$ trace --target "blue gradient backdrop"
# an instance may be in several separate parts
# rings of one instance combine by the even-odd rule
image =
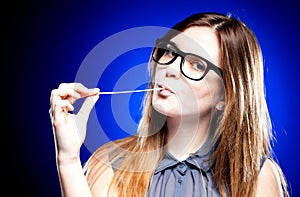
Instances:
[[[107,37],[126,29],[141,26],[161,26],[170,27],[190,14],[202,11],[216,11],[224,13],[230,12],[233,16],[238,17],[251,27],[259,39],[264,55],[266,70],[266,87],[267,99],[276,135],[274,143],[274,151],[290,185],[292,196],[300,196],[299,146],[299,116],[300,106],[298,102],[300,86],[299,73],[300,19],[299,14],[300,10],[296,0],[261,1],[215,0],[158,0],[144,1],[138,0],[119,1],[113,0],[109,1],[58,0],[54,1],[15,1],[1,8],[9,12],[3,17],[4,21],[4,35],[3,39],[4,47],[1,76],[2,86],[3,107],[2,130],[3,134],[2,159],[4,165],[2,169],[8,173],[6,184],[17,188],[8,191],[12,194],[21,194],[25,196],[60,196],[60,188],[55,163],[55,149],[50,121],[48,113],[50,91],[62,82],[73,82],[78,69],[81,63],[90,50]],[[148,50],[137,50],[139,60],[131,52],[117,59],[112,64],[123,64],[123,69],[107,70],[107,74],[102,77],[100,81],[102,88],[108,90],[112,88],[117,79],[111,76],[119,77],[133,65],[145,62],[148,58]],[[107,114],[102,121],[104,127],[111,128],[112,132],[108,134],[111,139],[127,136],[114,122],[110,109],[109,96],[97,103],[96,107]],[[129,109],[133,119],[138,122],[139,112],[137,106],[140,96],[130,100]],[[90,153],[84,146],[81,155],[83,162],[87,159]]]

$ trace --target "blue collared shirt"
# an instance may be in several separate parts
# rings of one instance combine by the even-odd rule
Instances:
[[[207,196],[212,197],[219,197],[220,195],[218,188],[212,175],[211,168],[213,160],[208,161],[213,149],[208,149],[203,147],[195,153],[190,155],[186,160],[182,161],[178,161],[174,156],[167,152],[155,171],[152,178],[148,194],[149,197],[203,197]]]

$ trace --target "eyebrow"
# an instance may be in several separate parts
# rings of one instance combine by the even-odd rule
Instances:
[[[206,58],[205,58],[201,55],[194,52],[185,51],[181,49],[180,48],[176,43],[170,40],[161,40],[172,45],[180,52],[186,54],[191,54],[199,57],[202,58],[207,59],[205,60],[210,61]]]
[[[170,40],[165,42],[168,42],[176,46],[177,47],[179,46],[174,42]]]
[[[200,54],[193,53],[184,51],[178,47],[178,45],[174,42],[170,40],[162,40],[165,42],[172,45],[176,48],[176,51],[177,49],[180,55],[180,53],[187,54],[191,54],[204,59],[208,61],[210,60],[208,60],[200,55]]]
[[[168,41],[164,41],[166,42],[173,45],[180,51],[184,52],[184,51],[180,49],[176,43],[170,40]]]

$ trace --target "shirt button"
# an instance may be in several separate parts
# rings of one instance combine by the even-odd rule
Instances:
[[[182,169],[184,166],[184,164],[180,164],[179,167],[180,168]]]
[[[182,179],[180,179],[179,178],[178,183],[182,183]]]

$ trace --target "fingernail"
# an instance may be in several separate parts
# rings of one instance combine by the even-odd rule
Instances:
[[[92,88],[94,89],[90,89],[90,93],[94,93],[92,94],[99,92],[101,90],[98,88]]]

